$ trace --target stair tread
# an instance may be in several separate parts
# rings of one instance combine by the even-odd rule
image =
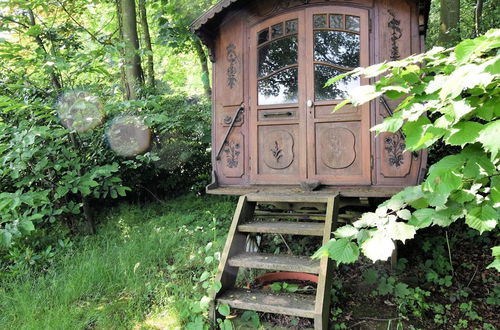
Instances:
[[[229,266],[238,267],[259,269],[296,272],[302,272],[318,274],[320,269],[320,261],[311,259],[310,257],[301,256],[279,255],[255,253],[241,253],[228,259]]]
[[[225,291],[218,299],[217,297],[218,302],[227,304],[233,308],[258,311],[262,312],[275,313],[303,317],[310,318],[314,318],[315,306],[315,296],[311,295],[277,293],[258,290],[236,289]]]
[[[312,236],[323,236],[324,232],[324,223],[292,222],[254,222],[239,225],[237,229],[241,232],[268,233],[285,234],[297,235]]]

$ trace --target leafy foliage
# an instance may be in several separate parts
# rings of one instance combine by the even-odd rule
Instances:
[[[199,192],[209,179],[209,103],[179,95],[166,97],[152,97],[147,100],[128,102],[114,102],[105,107],[106,116],[110,118],[123,113],[135,113],[142,117],[153,133],[154,139],[153,146],[144,154],[127,158],[119,156],[108,147],[104,137],[105,125],[84,133],[79,133],[63,128],[52,107],[38,101],[27,103],[5,96],[0,96],[0,212],[0,263],[2,268],[13,271],[24,258],[14,251],[27,249],[36,254],[61,246],[58,242],[68,231],[77,232],[87,220],[87,227],[92,225],[84,214],[86,206],[91,217],[93,209],[104,200],[124,197],[133,190],[134,196],[175,194],[192,189]],[[43,266],[43,258],[39,261],[31,266]],[[48,236],[42,238],[35,231],[43,232]],[[56,228],[64,229],[49,233]]]
[[[500,209],[500,177],[499,173],[500,159],[500,106],[500,84],[500,30],[491,30],[483,36],[472,40],[466,40],[451,49],[435,48],[424,54],[415,55],[403,60],[379,64],[366,68],[359,68],[329,80],[330,85],[346,76],[364,76],[368,78],[381,77],[372,85],[361,86],[351,91],[347,100],[338,106],[336,110],[349,103],[356,106],[384,95],[392,99],[404,98],[392,115],[371,129],[377,132],[395,132],[401,129],[405,134],[407,151],[417,151],[441,142],[450,147],[459,147],[459,153],[446,156],[431,166],[426,179],[421,185],[407,188],[384,203],[373,213],[367,213],[351,227],[335,233],[336,239],[355,241],[365,255],[372,260],[386,260],[390,255],[396,241],[405,241],[413,238],[417,230],[430,226],[446,227],[462,218],[468,226],[482,233],[497,228]],[[353,262],[356,254],[350,253],[346,259],[345,249],[327,249],[322,250],[338,262]],[[496,260],[489,266],[498,268],[498,252],[496,247],[494,253]]]

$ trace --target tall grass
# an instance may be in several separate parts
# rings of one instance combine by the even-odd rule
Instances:
[[[162,204],[154,204],[141,207],[126,204],[102,214],[98,235],[86,237],[75,243],[70,252],[58,257],[53,266],[43,273],[26,273],[8,282],[0,283],[0,329],[114,329],[151,327],[156,315],[162,327],[179,328],[196,309],[196,303],[203,293],[196,280],[207,266],[204,261],[204,256],[199,250],[209,242],[214,240],[214,249],[221,250],[235,203],[227,198],[187,196]],[[216,267],[215,263],[207,267]]]

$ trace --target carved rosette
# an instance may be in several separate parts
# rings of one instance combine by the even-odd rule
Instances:
[[[288,168],[292,163],[294,159],[294,151],[293,153],[294,141],[293,136],[289,132],[282,130],[278,130],[269,133],[266,137],[266,140],[263,147],[263,159],[265,164],[270,168],[280,170]]]
[[[336,127],[338,128],[331,128],[326,130],[322,133],[320,141],[321,145],[321,159],[324,165],[333,169],[341,169],[346,168],[353,164],[356,158],[355,144],[356,142],[354,133],[350,130],[346,128]]]
[[[237,53],[236,52],[236,46],[232,43],[227,46],[226,50],[227,52],[226,57],[228,62],[227,75],[227,86],[231,89],[235,87],[238,81],[239,67],[238,62],[239,64],[239,57]]]

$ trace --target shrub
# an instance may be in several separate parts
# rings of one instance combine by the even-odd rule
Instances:
[[[348,75],[363,75],[368,78],[381,76],[374,85],[361,86],[351,92],[350,98],[337,107],[350,103],[357,105],[370,101],[383,95],[393,99],[404,98],[392,115],[372,129],[378,132],[396,132],[400,130],[405,134],[407,150],[414,151],[429,147],[440,142],[448,148],[457,148],[456,154],[446,156],[430,167],[426,180],[419,186],[407,188],[380,206],[375,213],[368,213],[352,225],[339,229],[335,234],[336,238],[316,254],[327,254],[338,262],[351,263],[358,258],[360,251],[373,261],[387,259],[394,248],[394,241],[412,239],[418,229],[434,226],[446,227],[460,219],[464,219],[467,225],[481,233],[497,229],[500,206],[500,146],[499,142],[500,126],[499,95],[500,71],[500,30],[492,30],[484,36],[463,42],[451,49],[436,48],[424,54],[416,55],[400,61],[379,64],[366,68],[360,68],[332,79],[331,84]],[[495,260],[490,266],[500,270],[500,246],[493,249]]]

